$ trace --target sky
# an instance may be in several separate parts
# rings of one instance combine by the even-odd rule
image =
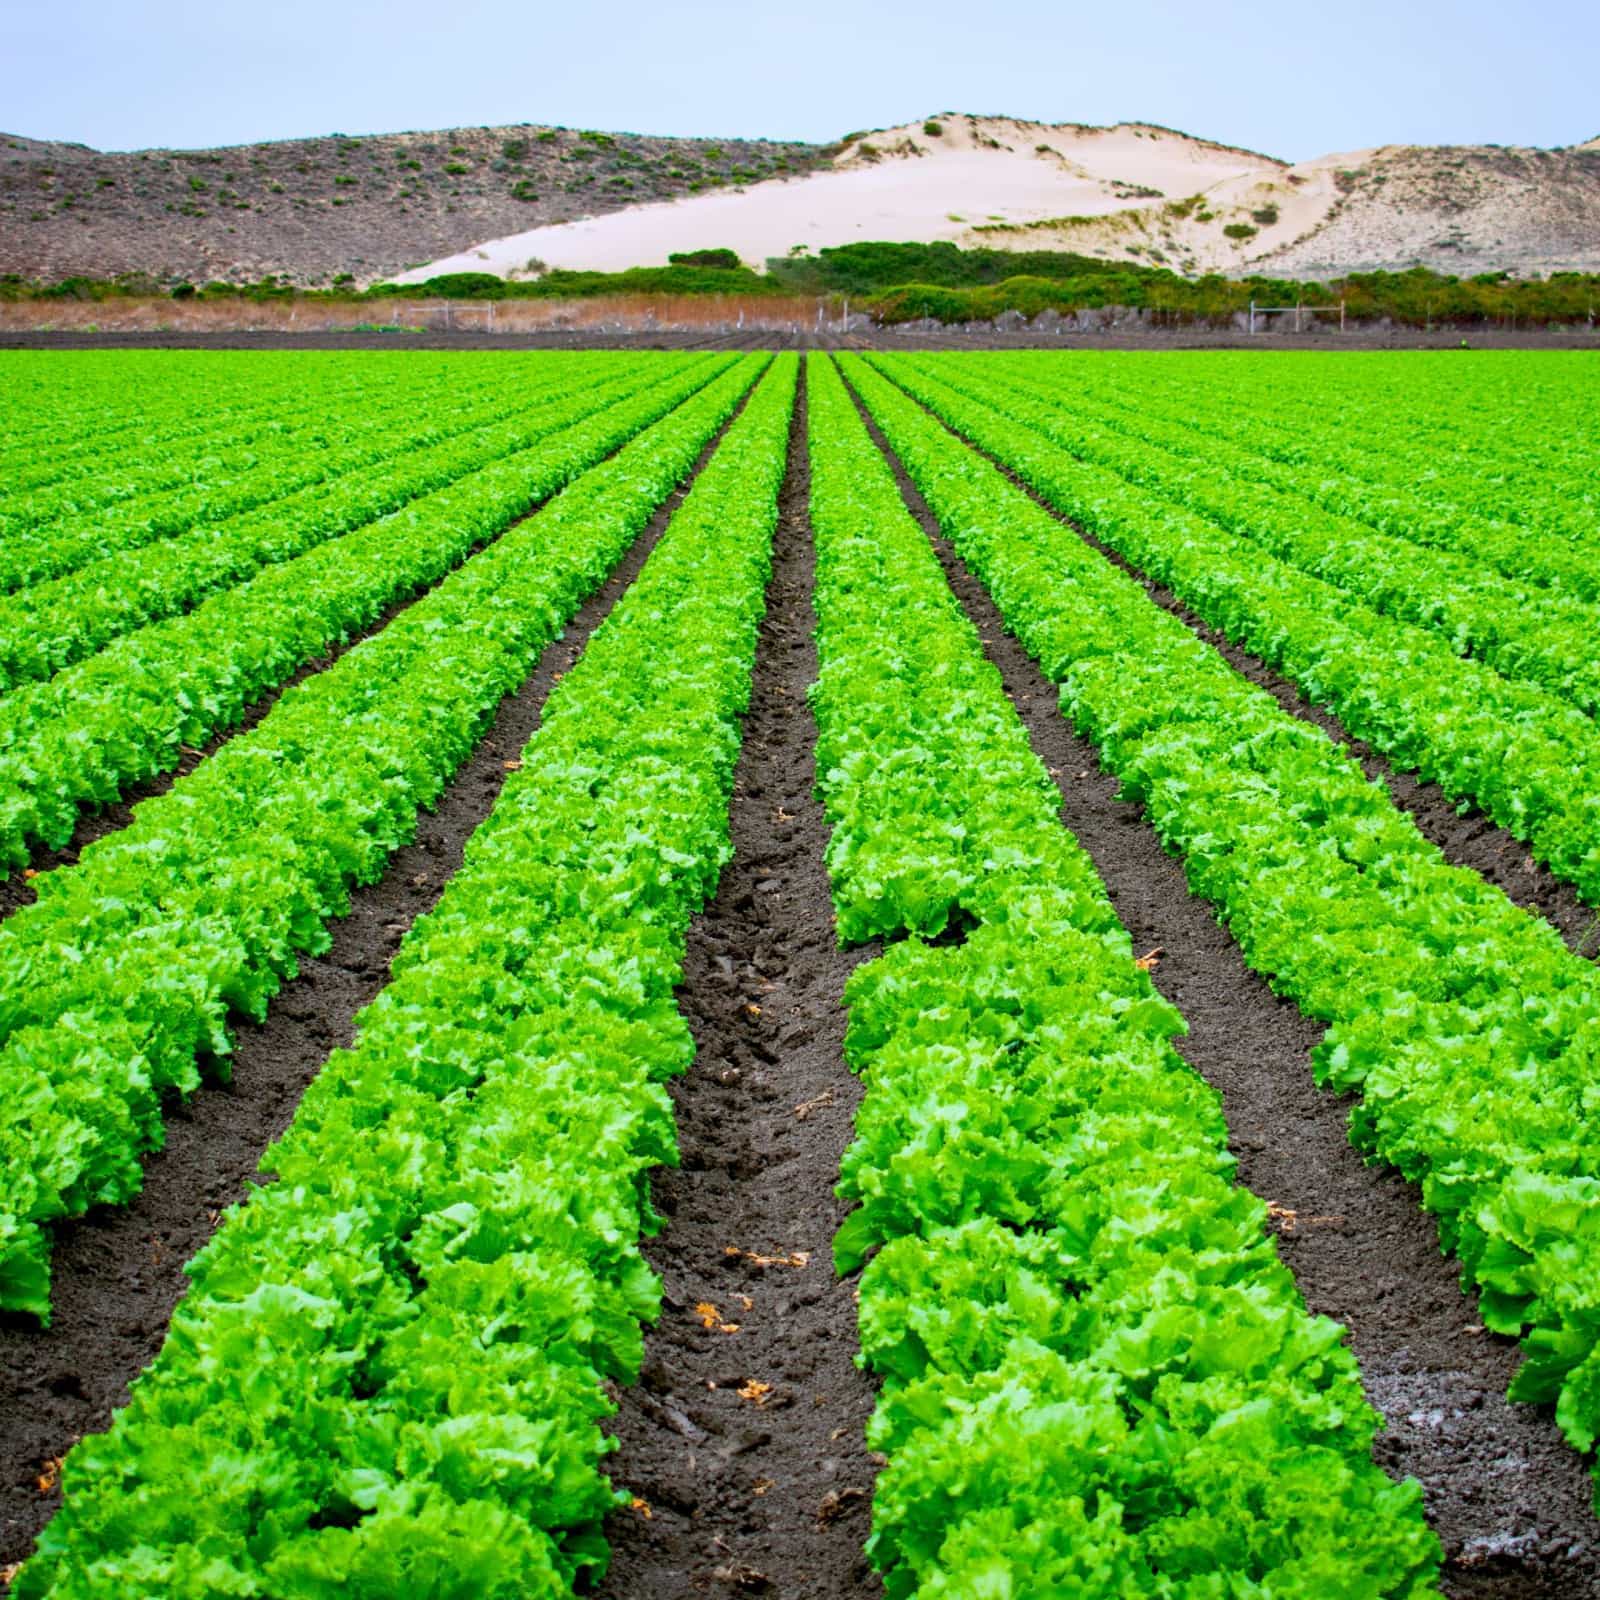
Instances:
[[[1339,6],[1263,7],[1219,0],[1205,6],[1171,0],[1005,0],[1000,4],[950,0],[820,0],[776,6],[756,0],[562,0],[393,0],[381,5],[304,0],[233,6],[210,0],[60,0],[14,11],[0,43],[0,129],[110,149],[209,146],[339,132],[353,134],[527,122],[655,134],[793,138],[819,142],[944,111],[1005,114],[1043,121],[1149,121],[1292,160],[1387,143],[1570,144],[1600,135],[1600,100],[1591,87],[1600,38],[1600,7],[1591,0],[1536,0],[1514,8],[1481,0],[1347,0]]]

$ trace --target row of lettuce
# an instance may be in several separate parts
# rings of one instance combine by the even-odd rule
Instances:
[[[377,584],[427,582],[486,540],[494,541],[380,631],[284,695],[254,729],[232,740],[69,865],[35,879],[39,897],[0,925],[0,1072],[9,1087],[0,1109],[0,1307],[48,1315],[49,1219],[126,1198],[140,1186],[140,1155],[160,1141],[163,1095],[227,1073],[230,1012],[257,1017],[303,955],[327,948],[327,923],[346,910],[351,886],[374,880],[469,753],[494,710],[612,566],[741,399],[763,357],[673,367],[663,381],[538,447],[467,478],[377,526],[378,547],[352,547],[356,589],[329,584],[322,630],[343,626],[332,606],[360,593],[369,612],[384,601]],[[302,616],[315,599],[290,587],[259,612],[225,611],[214,631],[190,630],[139,684],[157,737],[141,747],[136,719],[119,738],[116,720],[139,701],[90,704],[108,743],[85,776],[114,787],[164,759],[164,735],[190,706],[239,705],[239,666],[269,660],[280,679],[315,641]],[[532,499],[567,485],[542,510],[522,518]],[[214,674],[209,698],[196,696],[193,673]]]
[[[1211,352],[1175,366],[1111,353],[1090,362],[1059,354],[997,355],[984,363],[994,370],[1031,370],[1097,413],[1136,410],[1170,439],[1177,425],[1234,465],[1242,452],[1258,467],[1270,462],[1296,469],[1292,486],[1305,496],[1349,490],[1358,504],[1396,531],[1415,525],[1433,538],[1466,537],[1468,549],[1488,548],[1505,524],[1531,526],[1566,538],[1593,539],[1600,480],[1595,376],[1589,364],[1556,352],[1476,352],[1468,359],[1437,363],[1413,353],[1365,354],[1356,362],[1325,362],[1316,354],[1289,354],[1267,361],[1237,352]],[[1195,405],[1197,383],[1203,386],[1206,404]]]
[[[65,1503],[16,1583],[20,1596],[427,1595],[496,1600],[564,1595],[605,1565],[600,1520],[620,1500],[601,1470],[612,1381],[634,1378],[661,1289],[638,1244],[657,1225],[648,1204],[648,1170],[675,1157],[668,1078],[688,1064],[693,1041],[673,1002],[689,918],[710,893],[729,854],[728,805],[767,578],[798,364],[780,356],[720,445],[636,580],[548,700],[542,725],[435,910],[412,926],[385,991],[359,1016],[356,1046],[332,1056],[263,1166],[278,1178],[233,1212],[199,1259],[163,1351],[107,1434],[84,1441],[65,1463]],[[688,426],[644,446],[610,497],[654,502],[687,465]],[[712,424],[753,375],[745,364],[697,409]]]
[[[301,396],[283,395],[250,436],[230,449],[226,412],[207,430],[205,402],[184,380],[177,385],[190,410],[188,449],[148,423],[88,454],[72,451],[72,472],[50,488],[7,496],[0,504],[0,588],[8,591],[64,574],[101,557],[139,549],[157,538],[217,523],[383,460],[400,444],[448,436],[502,399],[514,401],[516,388],[488,370],[461,372],[458,381],[443,386],[434,374],[375,374],[370,387],[347,383],[335,368],[331,392],[310,381]],[[135,368],[122,379],[133,402],[143,390]]]
[[[1190,427],[1129,407],[1111,407],[1053,384],[1048,368],[992,368],[945,364],[932,375],[1015,420],[1024,421],[1081,460],[1104,467],[1265,550],[1271,557],[1339,588],[1373,610],[1441,634],[1456,653],[1482,661],[1501,675],[1546,689],[1592,716],[1600,704],[1600,669],[1593,659],[1593,642],[1600,633],[1600,608],[1587,592],[1600,578],[1589,545],[1561,537],[1547,523],[1506,525],[1488,537],[1481,526],[1457,533],[1453,546],[1428,535],[1432,518],[1409,514],[1392,534],[1318,504],[1307,491],[1322,471],[1273,470],[1274,464]],[[1563,587],[1563,572],[1584,575]]]
[[[400,409],[363,418],[350,448],[335,451],[296,437],[262,467],[231,481],[228,496],[261,503],[197,515],[190,506],[173,512],[170,523],[139,500],[119,519],[102,510],[41,529],[35,554],[55,539],[58,556],[80,563],[28,581],[0,598],[0,692],[22,682],[42,680],[149,622],[177,614],[271,566],[280,565],[529,446],[544,435],[649,383],[648,371],[636,362],[606,369],[554,369],[417,409],[419,396],[409,397]],[[319,465],[307,481],[306,460]]]
[[[669,363],[640,377],[533,402],[524,420],[489,429],[493,452],[476,463],[447,450],[443,486],[427,487],[438,463],[398,464],[352,478],[346,492],[326,486],[307,512],[305,527],[354,522],[398,499],[401,504],[209,596],[193,608],[134,629],[46,680],[22,684],[0,699],[0,855],[12,866],[24,864],[39,844],[58,848],[71,837],[83,807],[113,801],[131,785],[178,767],[185,753],[237,724],[264,696],[446,573],[525,509],[550,496],[729,365],[728,357]],[[285,543],[297,537],[287,509],[270,513]],[[149,564],[159,569],[162,545]]]
[[[1192,890],[1215,903],[1250,963],[1308,1015],[1331,1024],[1313,1062],[1323,1085],[1362,1093],[1351,1120],[1351,1138],[1417,1183],[1492,1330],[1521,1337],[1527,1356],[1511,1390],[1515,1399],[1555,1402],[1558,1421],[1576,1448],[1590,1450],[1600,1425],[1600,1197],[1588,1124],[1600,1092],[1600,977],[1541,919],[1521,911],[1475,873],[1449,866],[1387,793],[1319,729],[1285,712],[1062,520],[1037,504],[862,358],[844,357],[849,375],[965,561],[982,577],[1009,625],[1060,688],[1063,708],[1184,864]],[[1184,547],[1177,533],[1160,549],[1161,506],[1134,486],[1049,448],[1027,425],[961,406],[957,394],[888,363],[889,369],[1062,509],[1102,532],[1129,529],[1127,549],[1156,567]],[[1249,573],[1234,573],[1237,592],[1248,593]]]
[[[8,531],[14,518],[30,521],[169,489],[198,474],[250,465],[256,445],[269,447],[286,431],[306,427],[313,437],[320,417],[305,401],[338,409],[363,388],[379,403],[399,385],[415,385],[418,373],[385,361],[360,369],[339,355],[254,353],[247,355],[179,351],[77,352],[69,363],[50,353],[10,351],[4,360],[9,404],[0,427],[8,467],[0,495]]]
[[[1322,528],[1292,502],[1252,496],[1136,440],[1096,441],[1092,424],[1063,416],[1059,402],[955,371],[955,382],[891,359],[882,368],[1111,549],[1167,588],[1204,621],[1242,643],[1340,718],[1347,731],[1460,801],[1472,801],[1590,901],[1600,905],[1600,731],[1586,709],[1593,664],[1585,658],[1600,621],[1600,609],[1481,580],[1467,603],[1425,554],[1408,563],[1405,549],[1364,551],[1358,533]],[[1405,621],[1395,611],[1416,610],[1419,621]],[[1312,575],[1320,566],[1339,581]],[[1402,581],[1386,583],[1385,567]]]
[[[868,1440],[889,1459],[877,1486],[870,1552],[891,1596],[1217,1594],[1416,1596],[1431,1594],[1439,1555],[1414,1483],[1393,1484],[1369,1457],[1377,1424],[1338,1324],[1309,1315],[1264,1230],[1265,1205],[1235,1183],[1218,1097],[1171,1047],[1185,1025],[1140,967],[1090,860],[1057,820],[1059,797],[833,366],[811,358],[811,511],[817,546],[819,773],[832,832],[827,852],[841,938],[896,940],[850,980],[847,1056],[867,1084],[840,1192],[858,1203],[835,1244],[841,1271],[867,1264],[859,1289],[862,1356],[883,1381]]]

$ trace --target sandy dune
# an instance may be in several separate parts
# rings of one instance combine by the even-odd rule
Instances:
[[[1339,199],[1339,171],[1361,165],[1365,151],[1297,166],[1144,124],[1100,128],[945,115],[932,135],[919,122],[865,135],[847,144],[828,169],[797,178],[640,206],[609,215],[539,227],[419,266],[394,280],[413,283],[444,272],[479,270],[519,277],[544,266],[605,270],[665,263],[670,253],[712,246],[732,247],[753,266],[773,257],[861,240],[939,240],[1013,248],[1065,248],[1167,263],[1186,270],[1235,270],[1319,226]],[[1223,234],[1229,226],[1254,230],[1248,237]]]

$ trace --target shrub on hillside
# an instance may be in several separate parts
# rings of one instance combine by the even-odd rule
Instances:
[[[708,248],[685,252],[669,253],[668,262],[674,266],[729,269],[736,270],[742,265],[741,260],[734,250],[726,248]]]

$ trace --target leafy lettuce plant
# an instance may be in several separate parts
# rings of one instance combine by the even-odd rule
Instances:
[[[895,942],[851,977],[846,1055],[867,1083],[839,1192],[856,1203],[834,1244],[840,1270],[860,1268],[861,1358],[884,1380],[868,1443],[888,1456],[875,1496],[870,1553],[891,1597],[997,1595],[1417,1597],[1433,1594],[1439,1554],[1413,1482],[1394,1484],[1370,1459],[1377,1426],[1340,1326],[1308,1313],[1265,1233],[1265,1206],[1237,1185],[1217,1096],[1172,1049],[1185,1024],[1141,969],[1090,860],[1057,820],[1059,796],[831,363],[811,358],[812,517],[818,543],[818,782],[834,833],[829,854],[841,939],[886,935]]]
[[[1352,1141],[1417,1183],[1490,1328],[1522,1339],[1529,1356],[1511,1387],[1513,1399],[1556,1403],[1558,1420],[1576,1449],[1590,1450],[1600,1429],[1600,1233],[1592,1224],[1600,1176],[1590,1124],[1600,1097],[1600,978],[1542,919],[1522,911],[1475,873],[1449,866],[1387,793],[1320,730],[1290,715],[1108,561],[866,364],[847,357],[850,375],[962,556],[985,582],[1010,627],[1061,689],[1063,711],[1096,742],[1127,797],[1141,801],[1163,843],[1183,858],[1191,889],[1216,903],[1250,963],[1306,1013],[1331,1024],[1312,1061],[1320,1083],[1362,1095],[1350,1123]],[[1133,527],[1143,496],[1095,478],[1093,500]],[[1029,460],[1035,441],[1017,423],[999,423],[990,435],[1001,460]],[[990,426],[949,402],[962,427]]]
[[[259,1018],[301,955],[328,948],[327,923],[347,910],[350,887],[375,879],[470,752],[499,701],[523,680],[541,650],[600,582],[737,404],[764,362],[752,356],[704,387],[698,370],[611,409],[565,438],[560,453],[569,464],[594,464],[638,433],[629,446],[575,480],[536,515],[515,521],[553,463],[508,461],[433,497],[415,521],[425,539],[455,528],[467,547],[503,529],[503,535],[384,629],[284,696],[263,721],[140,809],[129,826],[86,849],[79,862],[38,879],[39,898],[0,927],[0,1074],[10,1089],[0,1108],[0,1306],[48,1316],[48,1220],[125,1199],[139,1188],[139,1155],[160,1142],[162,1095],[193,1091],[205,1070],[225,1077],[231,1012]]]
[[[549,699],[544,720],[436,908],[406,935],[390,983],[360,1017],[355,1047],[332,1056],[262,1168],[278,1178],[232,1212],[196,1262],[165,1347],[107,1433],[81,1442],[63,1469],[64,1504],[16,1584],[23,1597],[275,1595],[286,1600],[385,1600],[398,1594],[504,1600],[567,1595],[605,1569],[601,1518],[622,1500],[603,1474],[611,1382],[631,1380],[641,1360],[640,1322],[656,1314],[660,1288],[637,1245],[657,1225],[648,1205],[648,1171],[675,1156],[667,1078],[688,1064],[694,1044],[673,1002],[686,928],[730,854],[727,811],[767,581],[797,364],[780,356],[711,459],[637,579]]]

